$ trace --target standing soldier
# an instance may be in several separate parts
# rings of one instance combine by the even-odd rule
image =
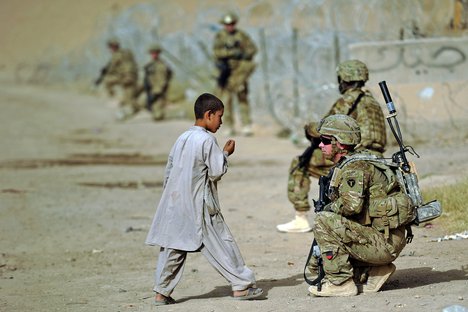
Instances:
[[[107,43],[108,47],[112,54],[111,58],[107,65],[101,70],[101,75],[96,82],[98,86],[102,80],[109,95],[114,98],[115,94],[114,87],[117,86],[121,87],[123,94],[119,104],[120,105],[120,109],[116,116],[118,120],[124,120],[138,112],[139,108],[137,102],[136,96],[138,76],[138,69],[133,55],[131,51],[125,49],[121,49],[119,41],[115,39],[110,39]]]
[[[144,80],[143,90],[146,94],[147,99],[146,102],[146,107],[152,114],[154,120],[156,121],[164,119],[165,115],[166,99],[167,91],[169,87],[169,83],[172,76],[172,70],[159,58],[162,51],[161,45],[154,45],[149,48],[148,52],[150,53],[152,60],[144,66],[144,71],[145,75]]]
[[[216,65],[219,71],[217,82],[221,98],[225,105],[224,118],[224,123],[230,134],[234,134],[234,120],[233,99],[237,95],[242,126],[242,133],[245,135],[252,135],[251,120],[248,98],[248,86],[247,81],[255,68],[255,64],[253,58],[257,51],[257,47],[251,39],[248,34],[241,30],[236,28],[238,17],[233,13],[228,13],[220,20],[225,28],[218,32],[215,38],[213,50],[216,61]]]
[[[349,60],[341,63],[336,69],[340,92],[343,96],[335,102],[325,117],[336,114],[348,115],[356,120],[361,129],[361,141],[358,147],[368,149],[380,157],[384,151],[386,143],[385,119],[382,109],[371,93],[364,88],[365,84],[369,77],[367,66],[359,60]],[[301,233],[311,231],[307,216],[310,209],[308,194],[310,187],[310,177],[318,177],[327,175],[334,162],[326,159],[318,146],[320,142],[316,122],[311,122],[305,126],[305,135],[311,142],[311,146],[300,156],[294,158],[291,163],[288,181],[288,198],[296,210],[296,218],[288,223],[277,225],[277,230],[281,232]]]

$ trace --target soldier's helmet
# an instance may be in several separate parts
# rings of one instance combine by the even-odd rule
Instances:
[[[356,145],[360,143],[361,137],[361,132],[359,127],[356,121],[352,117],[345,115],[337,114],[335,115],[331,115],[322,120],[318,126],[317,130],[321,135],[333,137],[342,144],[349,145]]]
[[[347,82],[356,81],[362,81],[366,82],[369,78],[369,74],[367,66],[362,62],[358,60],[348,60],[339,64],[336,70],[337,74],[342,80]]]
[[[162,50],[162,49],[161,45],[157,44],[154,44],[150,46],[148,50],[148,52],[161,52]]]
[[[221,18],[220,23],[227,25],[234,24],[236,24],[237,23],[239,18],[238,17],[235,13],[231,12],[230,12],[226,14]]]
[[[116,38],[109,38],[107,41],[107,45],[112,46],[119,46],[120,44],[119,40]]]

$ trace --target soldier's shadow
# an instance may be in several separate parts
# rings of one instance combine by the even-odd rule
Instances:
[[[282,287],[295,286],[301,284],[308,286],[305,282],[302,274],[298,274],[296,275],[280,279],[263,279],[257,281],[257,286],[263,289],[263,295],[257,299],[261,300],[267,299],[268,293],[272,288],[278,287]],[[214,289],[207,293],[199,295],[186,297],[178,299],[177,300],[178,303],[184,302],[189,300],[215,298],[228,297],[232,295],[232,290],[230,286],[216,286]]]
[[[463,265],[460,270],[454,269],[446,271],[436,271],[429,267],[407,269],[397,270],[383,286],[382,290],[400,289],[407,288],[411,288],[440,283],[449,282],[457,280],[461,280],[465,281],[468,280],[468,265]]]

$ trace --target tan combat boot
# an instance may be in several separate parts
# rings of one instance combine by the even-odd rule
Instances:
[[[390,264],[379,266],[371,267],[368,274],[369,274],[367,281],[367,283],[362,285],[362,293],[373,293],[378,292],[383,285],[394,272],[395,272],[396,268],[394,264],[390,262]]]
[[[351,278],[339,285],[333,285],[330,281],[326,280],[322,285],[321,291],[317,291],[317,287],[313,286],[309,286],[309,292],[315,296],[324,297],[339,297],[354,296],[358,294],[358,289],[354,282],[353,278]]]
[[[307,212],[296,212],[296,216],[295,219],[287,223],[283,224],[277,225],[277,229],[279,232],[292,233],[301,233],[310,232],[312,229],[309,224],[307,217]]]

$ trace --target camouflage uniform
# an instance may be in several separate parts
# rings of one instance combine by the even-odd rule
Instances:
[[[369,204],[375,198],[386,196],[382,191],[388,188],[389,182],[385,174],[368,161],[362,161],[358,160],[345,165],[339,172],[329,191],[332,202],[324,209],[328,211],[319,212],[316,216],[313,232],[321,251],[326,278],[333,284],[338,285],[353,277],[354,272],[353,267],[360,267],[364,268],[370,265],[376,266],[391,263],[399,254],[405,245],[405,226],[390,230],[388,240],[383,233],[371,226],[371,218],[369,214]],[[362,282],[360,274],[357,279]],[[312,270],[315,264],[311,263]]]
[[[140,90],[140,92],[145,91],[148,98],[147,101],[147,108],[152,112],[153,120],[160,120],[164,119],[166,103],[166,97],[169,86],[170,79],[172,78],[172,70],[160,59],[158,58],[153,60],[144,66],[145,77],[144,78],[144,85]],[[161,48],[156,46],[150,48],[149,52],[157,51],[161,53]]]
[[[350,296],[359,293],[355,283],[364,284],[362,292],[377,292],[396,268],[391,262],[396,259],[406,244],[405,232],[406,224],[412,216],[404,214],[411,205],[411,199],[404,193],[404,186],[400,184],[391,168],[366,150],[355,151],[355,147],[361,141],[361,133],[357,122],[349,116],[340,114],[327,117],[320,124],[317,130],[321,136],[331,139],[328,143],[324,142],[321,148],[328,151],[328,159],[332,159],[336,164],[328,175],[328,185],[323,186],[328,202],[323,210],[317,213],[313,230],[315,239],[319,248],[325,275],[322,292],[318,288],[310,287],[308,291],[317,296]],[[312,257],[308,265],[312,272],[316,271],[318,258]],[[395,223],[391,220],[403,220]]]
[[[256,66],[252,59],[257,52],[257,47],[246,32],[236,29],[231,33],[224,29],[217,33],[214,41],[213,52],[216,59],[216,64],[220,71],[220,76],[226,73],[227,79],[223,79],[222,83],[218,78],[218,85],[220,96],[225,106],[223,119],[224,123],[227,127],[232,128],[234,124],[233,113],[233,100],[236,95],[238,99],[240,115],[243,126],[250,126],[251,122],[250,111],[248,99],[248,86],[247,81],[254,70]],[[226,18],[231,18],[234,25],[237,21],[237,17],[227,14],[221,23],[226,23]]]
[[[340,114],[349,115],[357,121],[361,129],[361,139],[360,148],[364,148],[381,157],[385,149],[386,141],[385,119],[382,109],[370,92],[362,88],[352,88],[345,91],[342,97],[335,102],[325,117],[336,114]],[[308,195],[310,188],[310,177],[326,176],[333,164],[331,161],[325,159],[320,149],[315,149],[308,165],[307,168],[294,170],[291,174],[292,169],[296,167],[299,161],[297,156],[291,162],[288,180],[288,197],[296,210],[306,212],[310,210]],[[316,132],[317,122],[312,122],[304,127],[309,136],[313,138],[319,137]]]
[[[131,51],[123,49],[118,49],[114,51],[113,50],[111,59],[106,67],[107,71],[104,79],[104,83],[109,95],[114,97],[114,87],[119,86],[123,89],[123,94],[119,104],[120,104],[123,115],[127,117],[135,113],[139,110],[136,97],[137,93],[138,69],[133,55]]]

